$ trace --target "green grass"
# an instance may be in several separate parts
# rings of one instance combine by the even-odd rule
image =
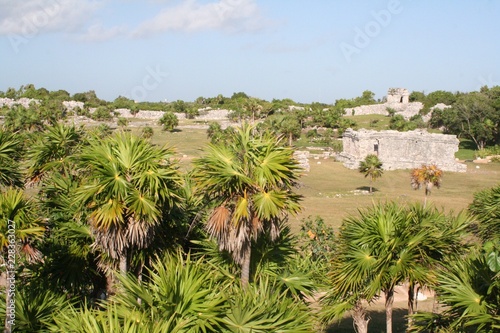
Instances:
[[[460,159],[461,160],[472,160],[476,157],[477,149],[475,143],[471,140],[465,139],[461,139],[459,145],[459,150],[456,154],[456,157]]]
[[[356,128],[362,128],[379,131],[384,130],[388,130],[391,117],[383,115],[360,115],[354,116],[346,115],[345,118],[354,120],[357,124]]]
[[[409,170],[403,170],[385,171],[382,177],[373,183],[373,194],[360,194],[354,191],[364,190],[368,191],[370,184],[370,180],[356,170],[347,169],[340,163],[331,158],[326,159],[310,159],[310,171],[303,174],[298,192],[303,196],[302,204],[303,208],[300,214],[290,217],[292,231],[298,231],[303,219],[309,217],[321,216],[324,221],[335,228],[340,226],[342,219],[378,202],[393,201],[403,203],[424,202],[424,190],[413,190],[410,185]],[[494,163],[477,165],[473,163],[467,163],[468,168],[466,173],[445,172],[441,188],[433,190],[428,199],[429,203],[448,212],[452,211],[457,212],[466,208],[472,201],[474,192],[494,186],[500,181],[500,163]],[[154,130],[153,143],[161,145],[165,144],[173,148],[183,170],[189,170],[192,159],[202,155],[202,149],[208,142],[205,129],[181,128],[173,132],[161,131],[161,127],[153,126]],[[468,146],[461,146],[458,156],[470,154]],[[131,129],[139,133],[141,127]]]

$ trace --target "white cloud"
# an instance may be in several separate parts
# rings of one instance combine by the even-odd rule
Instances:
[[[90,17],[97,9],[100,5],[100,1],[86,0],[28,0],[18,1],[0,0],[0,35],[20,35],[26,37],[31,37],[41,32],[58,31],[62,31],[66,32],[73,31],[86,23]]]
[[[253,0],[220,0],[212,3],[202,4],[195,0],[186,0],[174,7],[165,8],[157,15],[148,21],[143,23],[133,32],[133,36],[139,37],[166,31],[191,31],[211,30],[243,31],[254,30],[262,24],[258,8]]]
[[[122,35],[126,32],[126,28],[123,26],[116,26],[108,28],[104,27],[102,24],[98,23],[92,25],[88,27],[87,31],[79,36],[78,39],[82,41],[89,42],[100,42],[104,41],[109,40],[120,35]]]

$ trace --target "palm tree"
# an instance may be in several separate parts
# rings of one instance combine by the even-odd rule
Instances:
[[[394,289],[396,285],[411,278],[415,280],[423,279],[426,271],[420,262],[420,244],[427,235],[426,230],[414,228],[408,211],[394,203],[378,204],[360,213],[360,217],[349,217],[343,222],[339,236],[339,252],[334,260],[334,267],[336,274],[332,274],[332,283],[334,288],[352,307],[359,304],[358,300],[363,298],[370,302],[381,290],[385,295],[386,319],[386,332],[392,333],[392,306],[394,298]]]
[[[366,156],[364,160],[360,162],[358,169],[360,173],[364,173],[365,177],[370,177],[370,193],[372,193],[372,183],[377,179],[381,177],[383,173],[382,164],[377,155],[373,154],[370,154]]]
[[[437,282],[435,288],[439,296],[439,300],[447,306],[441,314],[424,314],[416,315],[416,324],[414,328],[414,332],[429,331],[437,331],[444,328],[443,331],[458,332],[498,332],[500,328],[500,250],[486,246],[480,251],[474,251],[468,256],[445,261],[444,266],[437,273]]]
[[[447,215],[433,207],[425,207],[418,203],[408,206],[409,218],[409,223],[408,227],[413,229],[412,233],[416,233],[425,234],[426,236],[419,240],[419,244],[415,248],[417,254],[415,258],[419,266],[424,268],[425,275],[410,275],[407,277],[408,287],[408,329],[413,325],[413,320],[412,316],[416,309],[417,303],[415,299],[415,289],[417,285],[421,288],[432,287],[435,285],[435,279],[436,271],[442,268],[442,263],[458,258],[464,254],[468,247],[464,240],[468,238],[468,230],[471,224],[471,217],[465,212],[461,212],[455,216],[451,214]]]
[[[155,147],[145,139],[134,136],[128,133],[120,133],[102,140],[93,140],[88,148],[87,146],[78,157],[83,168],[87,175],[83,183],[77,191],[76,200],[82,207],[81,211],[89,213],[87,218],[94,236],[94,246],[102,252],[101,259],[108,258],[114,262],[118,261],[120,273],[125,274],[129,270],[130,258],[133,250],[145,248],[154,240],[156,228],[163,222],[166,213],[177,205],[180,199],[177,193],[180,182],[179,174],[175,166],[170,160],[172,153],[171,149]]]
[[[82,147],[84,136],[83,130],[75,127],[62,124],[55,124],[43,133],[39,139],[32,145],[28,152],[28,157],[30,160],[30,167],[28,170],[28,177],[32,183],[39,183],[47,173],[53,171],[67,176],[73,171],[74,167],[70,160],[72,154]]]
[[[20,260],[16,260],[17,256],[20,254],[30,262],[40,261],[42,259],[40,251],[36,248],[34,244],[43,237],[45,230],[43,223],[37,215],[35,202],[24,197],[24,191],[17,189],[10,188],[0,194],[0,226],[0,241],[2,256],[2,260],[7,269],[6,275],[2,274],[3,285],[10,286],[6,283],[11,278],[16,278],[10,276],[11,272],[15,272],[18,268]],[[5,332],[11,332],[11,324],[9,321],[9,316],[5,316]],[[6,291],[6,305],[11,304],[11,293]]]
[[[425,188],[425,192],[424,207],[426,206],[427,196],[431,194],[431,191],[434,186],[438,188],[440,187],[443,175],[443,171],[439,169],[436,165],[427,165],[423,164],[420,168],[416,168],[411,171],[411,185],[413,189],[418,190],[423,186]]]
[[[22,187],[23,185],[22,176],[19,167],[20,152],[22,148],[21,140],[14,134],[12,134],[0,128],[0,186],[11,186]]]
[[[194,176],[200,187],[206,189],[207,198],[214,204],[206,226],[208,233],[217,240],[220,249],[230,252],[234,260],[241,268],[241,279],[243,286],[249,283],[252,243],[265,231],[269,231],[273,240],[279,236],[279,223],[287,218],[288,213],[297,213],[300,209],[300,196],[291,191],[299,176],[297,163],[293,158],[291,150],[282,146],[280,140],[265,133],[255,137],[252,134],[254,127],[245,123],[242,127],[230,135],[230,138],[226,144],[209,144],[206,156],[195,160]]]
[[[474,194],[474,200],[469,206],[469,210],[476,218],[478,222],[478,233],[483,241],[493,240],[500,237],[500,184],[492,188],[480,191]]]

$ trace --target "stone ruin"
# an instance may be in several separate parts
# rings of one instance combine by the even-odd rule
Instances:
[[[409,102],[409,96],[410,94],[408,90],[404,88],[390,88],[386,97],[386,102],[389,103],[399,103],[408,104]]]
[[[400,132],[392,130],[379,132],[371,130],[363,130],[355,131],[351,129],[347,129],[343,136],[343,152],[337,155],[337,160],[341,161],[347,168],[356,169],[359,167],[359,163],[364,160],[367,155],[372,154],[377,155],[383,164],[383,170],[408,169],[418,168],[425,164],[427,165],[434,164],[443,171],[461,172],[465,172],[468,167],[464,164],[457,162],[454,155],[458,150],[459,141],[455,135],[447,135],[443,134],[429,133],[425,130],[417,130],[405,132]]]
[[[423,104],[420,102],[409,102],[409,96],[410,94],[408,90],[403,88],[389,88],[387,94],[385,103],[378,104],[364,105],[352,108],[345,108],[346,115],[363,115],[372,114],[389,115],[388,108],[395,110],[396,114],[400,114],[407,120],[418,113],[423,108]]]

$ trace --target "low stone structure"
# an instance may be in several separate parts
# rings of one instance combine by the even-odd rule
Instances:
[[[387,103],[400,103],[405,104],[409,103],[409,98],[410,94],[408,90],[404,88],[388,88],[388,93],[386,97]]]
[[[35,99],[25,98],[21,98],[16,100],[8,98],[0,98],[0,107],[6,106],[10,108],[11,108],[15,105],[20,105],[26,108],[28,108],[29,107],[31,103],[40,104],[40,101]]]
[[[337,160],[341,161],[347,167],[351,169],[357,169],[360,162],[364,160],[367,155],[372,154],[377,155],[382,162],[384,170],[405,169],[411,169],[420,167],[424,164],[436,164],[442,171],[462,172],[466,172],[466,165],[457,162],[454,155],[458,150],[459,141],[455,135],[449,135],[429,133],[425,130],[418,130],[406,132],[400,132],[391,130],[387,131],[360,130],[356,131],[349,129],[343,133],[343,152],[337,155]]]
[[[310,152],[308,151],[294,151],[293,155],[294,159],[296,159],[298,163],[300,168],[305,172],[309,172],[310,170],[310,166],[309,162]]]
[[[395,110],[396,114],[400,114],[407,120],[418,113],[423,108],[423,104],[420,102],[409,102],[409,93],[407,89],[401,88],[390,88],[387,94],[385,103],[368,105],[364,105],[352,108],[345,108],[346,115],[363,115],[372,114],[389,115],[388,108]]]

